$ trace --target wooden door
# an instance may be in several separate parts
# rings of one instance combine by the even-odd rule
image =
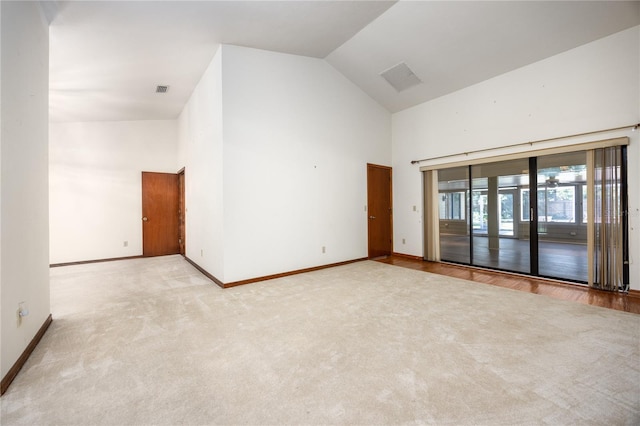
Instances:
[[[368,164],[367,169],[368,209],[368,254],[369,258],[373,258],[390,255],[392,254],[392,171],[390,167]]]
[[[185,236],[186,232],[185,223],[186,210],[185,199],[185,168],[178,172],[179,196],[178,222],[179,230],[179,253],[184,256],[186,255],[186,241]]]
[[[142,172],[142,192],[143,256],[158,256],[179,253],[179,228],[178,224],[179,194],[179,182],[177,174],[148,172]]]

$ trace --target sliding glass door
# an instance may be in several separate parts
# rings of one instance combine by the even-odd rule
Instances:
[[[469,205],[468,201],[469,195],[469,166],[441,170],[438,174],[439,229],[440,241],[440,256],[453,262],[469,264],[471,262],[470,253],[471,244],[469,230]]]
[[[537,161],[538,168],[537,172],[538,226],[538,239],[539,275],[560,278],[587,282],[588,276],[586,182],[586,151],[540,156]]]
[[[529,224],[527,220],[522,227],[519,212],[520,208],[517,195],[518,190],[527,189],[529,184],[528,159],[511,160],[471,166],[471,208],[473,220],[472,237],[473,244],[472,257],[470,264],[480,266],[519,272],[530,273]]]
[[[553,278],[558,278],[585,283],[589,281],[588,210],[587,150],[449,168],[437,169],[438,231],[440,260]],[[612,234],[608,227],[602,226],[596,230],[599,241]],[[621,226],[620,237],[615,234],[618,240],[623,241],[627,231]],[[595,184],[593,196],[597,198],[599,186]],[[595,214],[596,225],[604,220]],[[620,195],[609,199],[625,199]],[[616,260],[622,256],[614,252]]]

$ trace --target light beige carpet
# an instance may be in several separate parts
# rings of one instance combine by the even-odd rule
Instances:
[[[640,315],[593,307],[386,265],[369,261],[223,290],[212,284],[178,256],[54,268],[51,272],[53,324],[2,400],[1,425],[92,424],[126,425],[169,424],[483,424],[582,424],[640,424]]]

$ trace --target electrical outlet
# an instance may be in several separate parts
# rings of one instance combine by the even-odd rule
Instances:
[[[326,247],[324,246],[322,246],[322,252],[323,254],[326,253]]]
[[[16,326],[18,327],[22,324],[23,318],[28,316],[29,314],[29,310],[26,304],[26,302],[22,301],[24,302],[19,302],[18,306],[17,315],[17,322]]]
[[[203,249],[201,249],[201,257],[203,257]]]
[[[123,243],[123,247],[128,247],[128,241],[124,241]]]
[[[404,237],[402,240],[402,244],[406,244],[406,241]]]

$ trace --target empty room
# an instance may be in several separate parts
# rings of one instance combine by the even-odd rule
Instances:
[[[0,1],[0,324],[1,424],[35,424],[636,424],[640,423],[640,1],[4,1]]]

